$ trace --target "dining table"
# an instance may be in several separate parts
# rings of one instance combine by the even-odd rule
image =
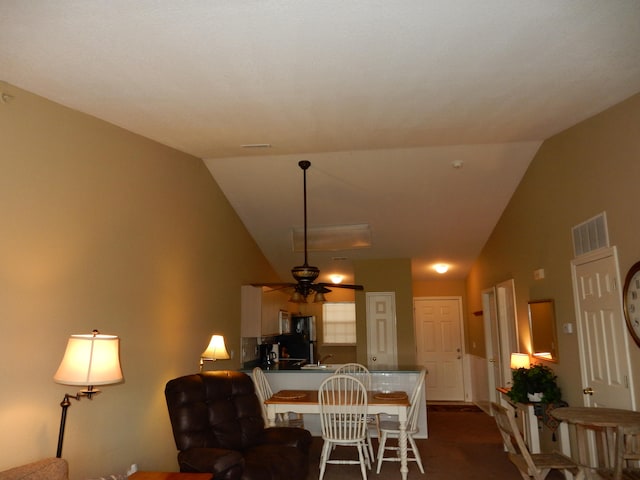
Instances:
[[[395,391],[391,392],[367,391],[367,415],[385,414],[398,416],[400,431],[398,442],[400,454],[400,471],[402,479],[406,480],[408,475],[407,456],[407,444],[406,425],[408,408],[410,404],[407,392]],[[275,426],[277,414],[290,412],[304,414],[320,414],[320,407],[318,397],[318,390],[282,390],[275,393],[266,401],[268,420],[270,426]]]
[[[616,434],[618,426],[629,426],[640,425],[640,412],[622,409],[599,407],[563,407],[552,410],[551,415],[561,423],[559,429],[562,452],[572,457],[582,465],[592,468],[613,468],[615,463]],[[576,452],[572,455],[570,444],[570,437],[569,426],[575,430]]]

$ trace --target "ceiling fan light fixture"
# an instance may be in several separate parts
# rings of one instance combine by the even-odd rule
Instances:
[[[323,292],[319,291],[315,294],[314,298],[313,303],[322,303],[326,302],[326,299]]]
[[[312,283],[318,276],[320,272],[318,268],[314,266],[310,266],[305,264],[305,265],[293,267],[291,271],[292,275],[297,282],[308,283]]]
[[[301,293],[296,290],[295,290],[288,301],[291,303],[306,303],[306,299]]]

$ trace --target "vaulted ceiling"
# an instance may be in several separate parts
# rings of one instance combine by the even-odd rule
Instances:
[[[309,226],[369,224],[373,246],[366,249],[310,252],[310,261],[327,274],[338,270],[350,278],[353,258],[411,258],[415,279],[438,278],[430,267],[435,261],[452,264],[447,278],[464,278],[542,141],[640,91],[640,3],[636,0],[574,0],[554,1],[472,0],[252,0],[150,0],[95,2],[64,0],[1,0],[0,5],[0,80],[4,81],[201,158],[277,271],[288,281],[290,268],[301,263],[302,255],[291,250],[291,227],[302,227],[302,174],[296,162],[308,158]]]

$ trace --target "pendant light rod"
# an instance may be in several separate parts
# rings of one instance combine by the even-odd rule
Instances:
[[[300,167],[303,171],[303,191],[304,219],[304,265],[307,266],[308,265],[307,250],[307,200],[306,177],[306,170],[310,167],[311,163],[307,160],[303,160],[298,163]]]

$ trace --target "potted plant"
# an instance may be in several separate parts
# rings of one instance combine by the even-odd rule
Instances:
[[[511,400],[522,403],[533,402],[555,403],[561,401],[561,391],[556,382],[557,377],[549,367],[541,364],[533,365],[529,368],[520,368],[512,371],[512,386],[508,394]]]

